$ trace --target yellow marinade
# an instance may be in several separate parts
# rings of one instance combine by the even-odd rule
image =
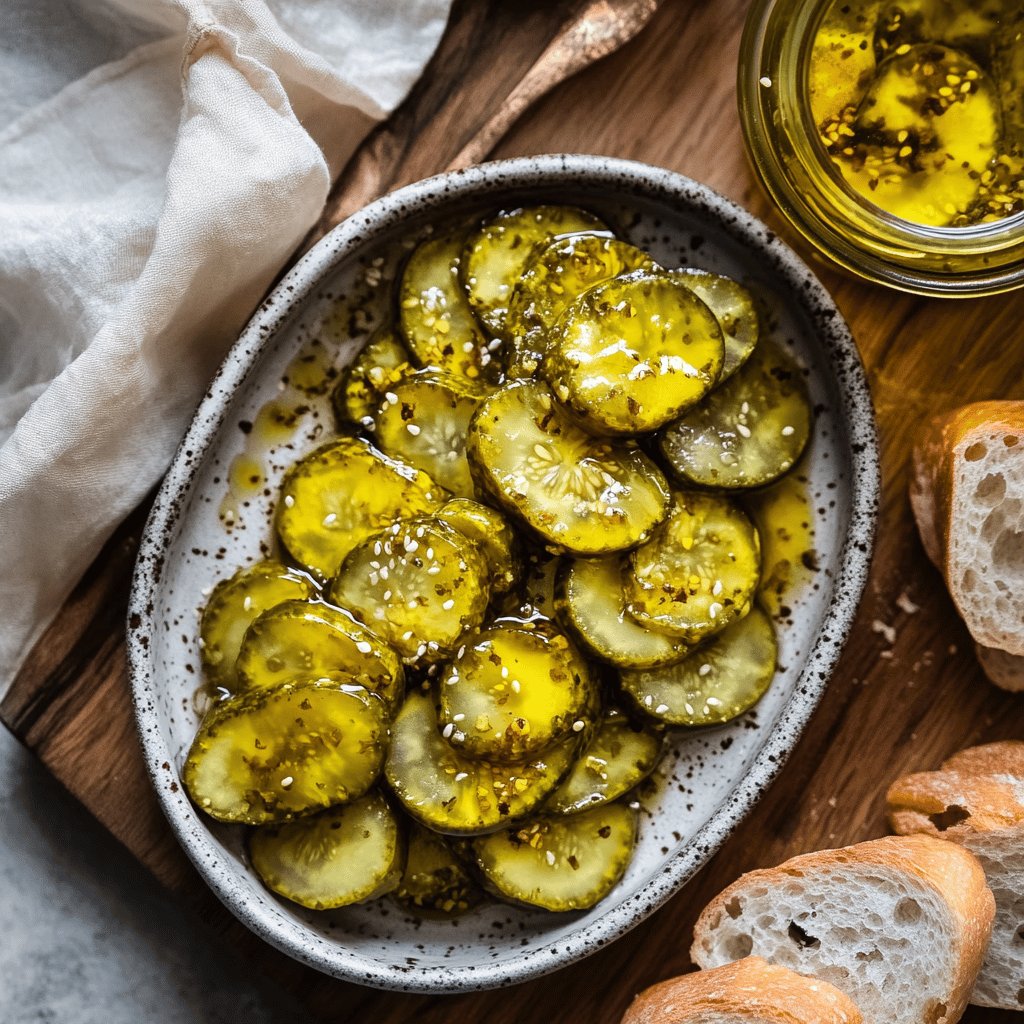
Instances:
[[[897,4],[871,0],[834,0],[826,8],[813,39],[807,80],[808,106],[822,143],[846,185],[883,210],[913,224],[937,227],[964,227],[996,221],[1024,211],[1024,4],[1007,0],[906,0]]]

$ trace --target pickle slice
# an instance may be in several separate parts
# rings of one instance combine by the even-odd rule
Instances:
[[[487,590],[488,570],[484,557],[473,543],[445,523],[433,518],[405,519],[360,543],[346,558],[330,590],[331,600],[351,611],[393,646],[408,664],[437,661],[451,652],[464,632],[481,624],[489,597]]]
[[[666,514],[669,497],[666,482],[654,463],[632,443],[614,443],[593,438],[573,423],[568,413],[557,404],[547,387],[538,382],[515,381],[486,398],[471,421],[466,450],[478,484],[555,548],[583,554],[598,554],[631,548],[645,539]]]
[[[382,327],[370,340],[346,371],[332,395],[336,415],[341,423],[349,422],[369,427],[385,396],[407,375],[413,371],[410,353],[392,329]]]
[[[622,878],[631,859],[637,836],[638,814],[624,804],[610,803],[575,815],[539,819],[522,827],[509,829],[478,839],[473,843],[477,864],[490,888],[506,900],[557,912],[588,909],[603,899]]]
[[[466,638],[441,680],[439,721],[450,744],[470,756],[505,763],[523,761],[546,750],[569,731],[581,732],[588,724],[588,709],[594,702],[587,667],[567,638],[556,630],[536,624],[522,625],[501,621]]]
[[[470,305],[483,324],[494,334],[505,336],[508,308],[513,289],[522,276],[525,267],[535,249],[560,236],[576,232],[606,229],[606,225],[591,213],[571,207],[539,206],[503,212],[486,222],[470,240],[466,248],[464,281]]]
[[[507,318],[510,347],[506,354],[506,369],[509,376],[515,378],[530,377],[536,372],[547,349],[547,339],[562,314],[577,297],[590,288],[624,274],[638,270],[657,270],[658,266],[647,253],[623,241],[605,235],[581,234],[559,239],[535,251],[511,296]]]
[[[365,538],[402,517],[430,512],[448,497],[427,475],[384,455],[361,437],[343,437],[310,453],[289,469],[284,478],[275,523],[279,538],[293,557],[318,577],[326,580],[335,574],[345,556]]]
[[[202,721],[184,764],[182,778],[197,807],[217,820],[255,825],[284,821],[361,797],[381,772],[388,736],[386,704],[362,687],[318,681],[283,685],[237,696],[213,706]]]
[[[600,559],[580,559],[567,561],[560,570],[556,595],[556,604],[560,617],[580,639],[591,653],[614,665],[633,668],[648,668],[672,664],[685,657],[690,647],[678,637],[641,625],[626,612],[624,582],[629,570],[627,560],[621,556],[610,556]]]
[[[616,799],[632,789],[652,773],[661,759],[665,744],[665,733],[634,723],[618,709],[609,709],[583,752],[566,778],[545,804],[545,812],[549,814],[574,814]]]
[[[470,306],[459,277],[459,270],[466,239],[465,230],[454,230],[424,241],[413,251],[402,276],[399,296],[401,332],[409,348],[419,363],[477,381],[497,368],[497,364],[492,365],[492,355],[491,340],[482,330]]]
[[[453,852],[446,838],[414,822],[409,829],[406,863],[399,885],[393,892],[394,898],[404,905],[420,913],[448,917],[467,911],[480,902],[483,894],[465,866]]]
[[[498,594],[508,591],[518,580],[520,571],[516,537],[510,525],[502,515],[490,507],[466,498],[453,498],[437,511],[436,516],[475,543],[487,561],[492,592]]]
[[[777,644],[770,618],[756,606],[748,615],[732,624],[681,662],[666,669],[621,672],[622,691],[646,714],[669,726],[703,726],[724,723],[749,709],[763,696],[773,679],[777,656]]]
[[[627,612],[644,625],[680,636],[691,644],[725,627],[730,621],[747,613],[760,578],[760,546],[758,532],[744,512],[728,499],[710,494],[676,492],[668,519],[648,542],[631,554],[631,570],[624,582]]]
[[[393,706],[401,699],[404,683],[403,669],[397,655],[382,639],[347,612],[325,604],[289,600],[258,617],[244,636],[237,662],[238,680],[247,689],[268,689],[284,683],[323,677],[345,677],[344,681],[361,685]]]
[[[293,902],[313,910],[328,910],[369,900],[393,890],[399,883],[402,871],[403,845],[399,822],[387,801],[379,792],[371,792],[354,802],[288,823],[262,826],[253,832],[249,841],[250,859],[255,870],[268,888]]]
[[[997,153],[1001,124],[999,94],[991,78],[966,53],[934,43],[901,46],[880,64],[854,116],[826,125],[822,139],[847,182],[860,194],[890,214],[916,224],[936,226],[965,223],[979,193],[979,183]]]
[[[238,570],[231,578],[218,582],[203,610],[200,628],[200,645],[204,670],[210,683],[231,691],[237,684],[235,664],[246,631],[254,620],[266,610],[291,599],[311,599],[318,589],[308,576],[275,560],[266,560]]]
[[[543,370],[557,397],[571,406],[590,428],[599,432],[630,435],[652,431],[675,418],[710,391],[721,374],[724,356],[723,331],[710,309],[690,290],[669,275],[636,272],[589,289],[569,305],[549,339]]]
[[[724,356],[722,369],[716,385],[718,387],[744,364],[754,351],[760,332],[759,319],[752,295],[746,288],[733,279],[697,268],[673,271],[670,276],[691,290],[709,308],[721,327],[724,344]]]
[[[385,765],[386,780],[411,817],[435,831],[453,835],[470,835],[487,833],[528,817],[555,788],[570,769],[580,738],[572,732],[540,757],[518,765],[504,765],[469,758],[455,750],[439,730],[436,712],[431,697],[418,691],[408,696],[392,727],[392,741]]]
[[[411,375],[387,393],[375,418],[374,429],[376,440],[384,452],[424,472],[448,491],[464,497],[474,497],[474,489],[465,452],[465,441],[469,423],[484,394],[483,390],[465,378],[432,370],[421,370]]]
[[[800,457],[808,441],[811,428],[811,411],[799,366],[778,347],[765,343],[733,378],[664,430],[659,441],[662,454],[683,480],[706,487],[737,488],[757,487],[771,482],[786,473]]]

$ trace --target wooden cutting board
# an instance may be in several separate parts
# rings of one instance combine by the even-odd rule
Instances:
[[[938,301],[904,296],[817,268],[847,318],[868,368],[879,420],[884,487],[877,547],[870,582],[846,652],[815,717],[779,779],[745,824],[697,879],[651,919],[606,950],[550,977],[500,992],[453,997],[423,997],[381,993],[327,979],[279,955],[247,932],[217,903],[181,853],[163,820],[144,773],[131,715],[122,637],[127,587],[144,509],[119,530],[34,651],[0,708],[0,718],[96,816],[222,943],[238,952],[257,974],[272,977],[294,992],[316,1019],[439,1022],[454,1018],[498,1024],[527,1021],[615,1022],[638,989],[685,969],[694,918],[707,900],[744,870],[776,863],[796,853],[884,835],[882,793],[897,774],[931,767],[963,745],[1024,735],[1024,701],[987,684],[973,659],[969,639],[917,538],[906,499],[908,459],[914,431],[930,413],[974,399],[1024,396],[1024,346],[1017,341],[1024,316],[1024,293],[980,300]],[[560,87],[526,114],[499,148],[496,157],[566,150],[606,154],[657,163],[707,183],[786,233],[784,226],[756,187],[743,155],[733,82],[745,0],[666,0],[650,27],[623,50]],[[440,52],[406,105],[368,143],[369,156],[389,161],[383,184],[411,180],[442,168],[476,130],[559,28],[566,8],[550,3],[459,0]],[[964,1019],[972,1024],[1020,1017],[972,1008]]]

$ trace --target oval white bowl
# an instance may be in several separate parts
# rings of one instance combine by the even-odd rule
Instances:
[[[256,313],[211,384],[156,499],[140,549],[130,605],[128,640],[136,715],[146,759],[160,802],[181,844],[209,885],[240,920],[276,947],[329,975],[382,988],[440,993],[489,988],[528,980],[588,955],[638,924],[688,881],[736,828],[779,771],[819,700],[848,633],[867,576],[878,496],[877,446],[869,394],[856,347],[829,296],[805,265],[759,221],[702,185],[660,168],[602,157],[560,155],[510,160],[434,177],[381,198],[334,230],[295,266]],[[273,538],[269,523],[275,485],[286,465],[325,437],[331,423],[327,399],[315,400],[291,447],[277,449],[270,461],[268,494],[252,496],[230,536],[217,516],[229,464],[245,447],[244,425],[278,392],[284,369],[300,347],[320,330],[326,312],[339,294],[367,292],[361,329],[387,315],[389,288],[372,286],[379,272],[387,283],[407,249],[402,243],[452,219],[534,202],[572,203],[595,210],[666,266],[694,264],[737,277],[765,299],[777,318],[776,335],[804,364],[817,417],[806,469],[813,498],[819,570],[814,584],[792,599],[787,623],[780,625],[780,669],[768,694],[753,712],[722,728],[675,734],[654,799],[646,801],[637,853],[625,878],[610,896],[589,912],[557,915],[490,904],[452,922],[415,919],[387,899],[331,913],[306,912],[267,893],[247,864],[241,829],[221,826],[196,812],[180,783],[179,769],[198,723],[191,699],[198,682],[198,613],[210,584],[258,557]],[[337,350],[338,365],[351,359],[366,337],[363,332]]]

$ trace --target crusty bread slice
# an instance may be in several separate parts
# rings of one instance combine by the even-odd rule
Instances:
[[[831,983],[852,998],[868,1024],[954,1024],[965,1008],[990,937],[995,905],[978,860],[958,845],[921,835],[887,838],[795,857],[779,866],[747,873],[716,897],[702,913],[696,925],[691,957],[705,969],[753,955]]]
[[[926,551],[945,576],[949,591],[972,636],[980,645],[1018,656],[1024,655],[1024,401],[995,401],[971,404],[934,418],[923,431],[914,450],[910,498]]]
[[[992,648],[976,643],[975,652],[979,662],[986,676],[995,684],[1008,691],[1017,692],[1024,690],[1024,656],[1012,654],[996,648]]]
[[[946,761],[941,771],[914,774],[895,781],[886,796],[892,829],[902,834],[927,833],[957,842],[978,856],[997,904],[992,937],[971,1001],[979,1005],[1024,1010],[1024,742],[1009,741],[968,748]]]
[[[748,957],[734,963],[669,979],[650,987],[638,995],[623,1017],[621,1024],[861,1024],[862,1017],[854,1002],[833,986],[820,980],[804,977],[786,968],[769,964],[757,957]]]

